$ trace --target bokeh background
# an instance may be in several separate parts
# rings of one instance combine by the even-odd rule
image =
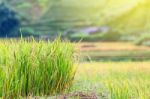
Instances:
[[[0,28],[6,27],[6,30],[0,29],[2,37],[16,37],[21,35],[26,36],[35,36],[39,38],[46,39],[52,39],[56,37],[61,34],[62,37],[69,39],[73,41],[80,41],[82,38],[82,41],[131,41],[137,44],[141,44],[150,45],[149,39],[150,37],[149,33],[150,29],[150,0],[129,0],[131,1],[123,0],[79,0],[40,0],[1,0],[0,10],[1,24],[2,24]],[[11,28],[7,29],[7,24],[6,20],[9,20],[12,19]],[[6,24],[6,25],[2,25],[4,19]],[[9,14],[13,12],[13,15]]]

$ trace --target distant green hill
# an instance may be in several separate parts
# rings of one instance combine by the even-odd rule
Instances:
[[[149,0],[98,0],[6,0],[11,7],[15,9],[22,16],[28,20],[24,26],[26,27],[24,28],[29,28],[34,29],[35,32],[42,33],[49,33],[59,31],[63,31],[68,29],[82,27],[97,26],[101,26],[105,25],[109,26],[114,30],[121,33],[134,33],[138,32],[149,31],[150,27],[149,20],[150,22],[150,12],[149,14],[150,9],[150,5]]]
[[[124,13],[126,10],[132,8],[136,4],[135,0],[128,1],[124,0],[116,0],[114,3],[114,0],[98,0],[100,1],[94,0],[64,0],[56,1],[56,0],[52,2],[52,4],[47,11],[40,19],[40,20],[35,23],[45,26],[41,29],[43,30],[48,28],[49,30],[49,31],[53,29],[59,31],[73,28],[84,27],[95,26],[99,26],[103,25],[111,20],[117,16]],[[116,3],[117,1],[117,5]]]

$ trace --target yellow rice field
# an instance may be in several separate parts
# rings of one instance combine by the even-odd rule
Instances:
[[[103,99],[150,99],[150,62],[90,62],[86,62],[84,63],[80,63],[80,65],[78,67],[76,75],[76,79],[74,87],[76,88],[74,89],[80,91],[78,90],[84,91],[82,90],[89,92],[95,92],[101,97],[106,97]]]

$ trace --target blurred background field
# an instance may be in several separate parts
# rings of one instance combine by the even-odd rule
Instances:
[[[75,83],[72,88],[71,91],[74,92],[78,91],[87,93],[91,92],[92,93],[96,93],[98,97],[98,99],[149,99],[150,97],[150,92],[149,94],[150,86],[150,79],[149,81],[150,73],[150,66],[149,68],[150,62],[107,62],[90,62],[92,63],[84,62],[86,63],[81,63],[78,69],[75,80]]]
[[[124,61],[149,61],[150,53],[150,48],[146,46],[138,46],[131,43],[125,42],[97,42],[93,43],[92,41],[92,43],[88,42],[79,42],[81,43],[76,43],[76,49],[79,50],[81,58],[81,61],[117,61],[115,62]]]
[[[67,93],[75,92],[77,91],[95,93],[103,99],[150,99],[150,66],[149,68],[150,62],[150,0],[0,0],[0,34],[1,42],[10,39],[15,39],[19,40],[21,37],[26,39],[30,41],[30,37],[34,37],[36,41],[42,40],[47,41],[52,41],[58,37],[63,40],[69,40],[75,47],[75,55],[79,56],[79,64],[73,85],[70,90],[68,88]]]

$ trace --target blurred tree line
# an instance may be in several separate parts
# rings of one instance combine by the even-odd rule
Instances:
[[[11,33],[16,31],[14,30],[17,30],[20,24],[20,20],[18,19],[16,15],[17,13],[16,12],[12,10],[3,3],[1,3],[0,6],[0,36],[3,37],[11,36],[12,34]]]

